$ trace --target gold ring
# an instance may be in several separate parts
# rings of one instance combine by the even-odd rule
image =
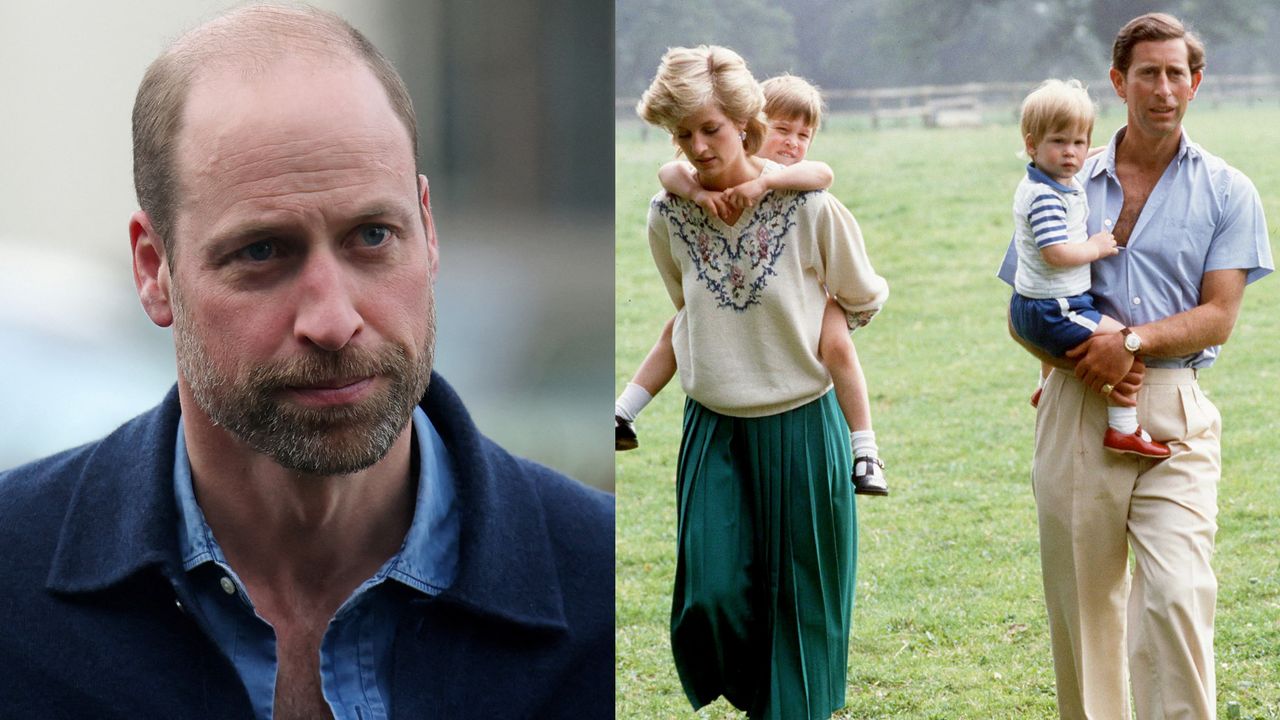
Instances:
[[[1104,396],[1109,396],[1113,392],[1114,388],[1112,384],[1108,383],[1104,383],[1101,388],[1101,390]]]

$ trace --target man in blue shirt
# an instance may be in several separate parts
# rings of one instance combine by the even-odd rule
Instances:
[[[0,475],[0,601],[11,627],[0,642],[0,715],[5,717],[254,718],[605,718],[613,713],[613,507],[609,497],[504,452],[479,434],[447,384],[432,372],[437,249],[426,178],[416,173],[416,120],[404,84],[385,58],[343,19],[305,7],[248,6],[213,20],[181,37],[148,68],[134,107],[135,182],[141,207],[130,220],[134,277],[144,310],[156,325],[174,327],[178,386],[160,406],[96,443]]]
[[[1080,173],[1090,208],[1088,233],[1110,229],[1122,251],[1093,265],[1093,290],[1100,311],[1127,325],[1123,334],[1094,336],[1067,354],[1072,361],[1051,374],[1039,403],[1033,476],[1060,715],[1064,718],[1129,718],[1129,677],[1138,718],[1214,718],[1215,708],[1213,630],[1216,581],[1211,567],[1220,469],[1220,415],[1196,383],[1198,372],[1211,366],[1234,326],[1245,286],[1274,269],[1259,197],[1249,179],[1191,141],[1180,122],[1203,77],[1204,47],[1175,17],[1151,13],[1129,21],[1116,38],[1110,74],[1116,93],[1127,105],[1127,124],[1114,135],[1106,151],[1090,158]],[[1104,397],[1109,394],[1138,407],[1151,436],[1168,441],[1173,455],[1162,462],[1104,452],[1096,441],[1106,424]],[[1000,275],[1012,284],[1011,254]],[[1134,397],[1133,377],[1141,376],[1142,390]],[[1133,549],[1134,567],[1130,581],[1128,546]]]

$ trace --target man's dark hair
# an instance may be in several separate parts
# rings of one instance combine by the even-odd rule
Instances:
[[[1123,74],[1127,74],[1132,58],[1133,49],[1139,42],[1181,39],[1186,43],[1189,67],[1192,73],[1203,71],[1205,64],[1205,50],[1202,41],[1177,18],[1166,13],[1150,13],[1135,18],[1127,23],[1118,33],[1113,46],[1112,59],[1112,67]]]

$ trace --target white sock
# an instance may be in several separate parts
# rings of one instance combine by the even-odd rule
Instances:
[[[1138,429],[1138,424],[1136,408],[1130,407],[1108,406],[1108,423],[1110,427],[1124,434],[1134,434]]]
[[[649,392],[642,387],[634,383],[628,383],[622,394],[618,398],[615,403],[615,414],[629,421],[634,421],[643,408],[653,399]]]
[[[873,430],[865,430],[863,431],[853,431],[850,436],[854,457],[878,457],[878,449],[875,438],[875,434]]]

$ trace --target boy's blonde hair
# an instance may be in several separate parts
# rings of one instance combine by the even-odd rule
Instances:
[[[671,47],[663,56],[656,76],[637,104],[636,111],[643,120],[672,132],[680,121],[712,103],[733,121],[745,123],[744,149],[753,156],[762,145],[766,127],[759,116],[764,106],[764,95],[741,56],[726,47],[702,45],[695,48]]]
[[[1091,140],[1096,113],[1096,107],[1083,84],[1075,79],[1064,80],[1050,79],[1045,81],[1025,98],[1021,107],[1021,132],[1024,138],[1030,134],[1033,144],[1037,144],[1047,135],[1057,130],[1082,128]]]
[[[799,119],[815,131],[820,127],[822,115],[825,108],[820,89],[805,79],[788,73],[784,73],[763,81],[761,85],[765,98],[764,112],[767,118],[783,120]]]

